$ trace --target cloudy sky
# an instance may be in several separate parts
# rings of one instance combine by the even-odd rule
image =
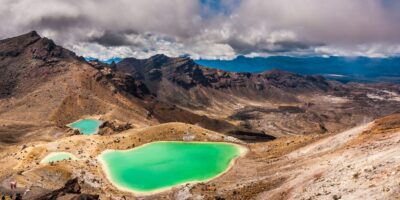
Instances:
[[[133,57],[144,58],[159,53],[174,56],[189,55],[194,58],[229,59],[238,55],[257,56],[284,55],[333,55],[378,57],[400,55],[400,0],[394,0],[80,0],[0,0],[0,38],[6,38],[34,30],[81,55],[104,59],[112,57]]]

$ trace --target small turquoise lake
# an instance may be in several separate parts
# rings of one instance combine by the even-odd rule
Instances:
[[[71,128],[79,130],[80,133],[84,135],[90,135],[97,134],[98,131],[100,126],[102,123],[102,121],[93,119],[83,119],[78,121],[77,121],[68,125],[67,126]]]
[[[226,171],[233,165],[233,161],[245,152],[245,148],[238,145],[226,143],[194,142],[154,142],[139,147],[128,150],[107,150],[100,154],[98,158],[102,164],[103,169],[106,173],[109,180],[117,187],[122,190],[137,193],[147,193],[158,192],[179,185],[191,182],[207,181],[220,175]]]
[[[77,159],[73,154],[66,152],[52,152],[43,159],[42,159],[40,163],[48,163],[60,161],[65,160],[77,160]]]

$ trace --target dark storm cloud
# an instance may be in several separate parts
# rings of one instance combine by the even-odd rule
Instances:
[[[305,42],[297,41],[289,41],[291,40],[283,41],[278,41],[270,43],[261,42],[254,44],[249,44],[242,41],[236,40],[229,40],[231,41],[227,42],[238,54],[249,54],[255,52],[264,53],[268,53],[272,54],[274,53],[297,52],[303,50],[308,50],[317,47],[323,46],[326,44],[320,43]]]
[[[133,45],[133,44],[128,38],[127,40],[126,34],[122,33],[115,33],[108,31],[103,34],[104,35],[98,36],[96,36],[88,40],[88,42],[94,42],[107,47],[119,46],[128,45]]]
[[[84,0],[79,2],[68,0],[0,0],[0,38],[13,36],[35,29],[41,34],[54,39],[59,43],[85,56],[131,56],[145,57],[157,53],[163,53],[173,56],[188,54],[194,57],[221,58],[230,58],[240,54],[262,53],[273,54],[280,54],[303,51],[307,53],[380,56],[400,54],[400,2],[396,0],[231,0],[116,0]]]
[[[323,46],[323,44],[315,44],[307,43],[296,41],[280,41],[275,43],[275,45],[279,47],[277,51],[278,52],[288,52],[294,50],[299,50],[308,49],[312,47],[319,46]]]
[[[38,21],[33,21],[29,26],[33,29],[37,28],[59,30],[59,31],[66,30],[71,28],[75,28],[84,26],[89,23],[89,20],[84,16],[79,15],[77,16],[44,16],[37,20]]]

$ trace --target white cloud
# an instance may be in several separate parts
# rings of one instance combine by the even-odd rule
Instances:
[[[343,56],[358,57],[356,56],[377,57],[400,56],[400,45],[395,45],[387,44],[377,43],[375,44],[359,45],[348,47],[332,46],[318,47],[314,49],[315,53],[321,55]]]
[[[92,57],[97,58],[101,60],[106,60],[110,58],[117,57],[122,57],[143,56],[141,55],[137,55],[137,52],[132,51],[131,47],[126,46],[114,47],[107,47],[94,43],[80,43],[73,45],[69,46],[69,47],[72,51],[76,52],[80,55],[84,55],[86,57]]]
[[[0,0],[0,38],[15,36],[34,29],[44,36],[52,38],[58,43],[70,48],[81,55],[103,58],[117,56],[147,57],[157,53],[162,53],[172,56],[188,54],[195,58],[231,58],[238,54],[253,55],[272,55],[277,54],[300,55],[312,53],[334,55],[350,55],[381,56],[396,55],[400,53],[400,3],[395,0],[233,0],[222,0],[221,6],[225,6],[222,13],[202,5],[199,0],[86,0],[78,2],[67,0]]]

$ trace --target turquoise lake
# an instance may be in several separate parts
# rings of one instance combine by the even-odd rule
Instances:
[[[216,177],[226,171],[231,165],[234,159],[241,155],[243,148],[237,145],[226,143],[179,142],[154,142],[129,150],[124,151],[114,150],[107,150],[102,153],[99,158],[106,173],[111,182],[116,186],[124,190],[135,192],[153,192],[169,188],[178,185],[190,182],[205,181]]]
[[[92,135],[97,133],[101,124],[102,124],[102,121],[93,119],[83,119],[78,121],[77,121],[68,125],[68,127],[79,130],[80,133],[84,135]]]
[[[65,160],[74,160],[78,159],[72,154],[67,152],[54,152],[47,155],[43,160],[42,158],[41,163],[47,163],[60,161]]]

